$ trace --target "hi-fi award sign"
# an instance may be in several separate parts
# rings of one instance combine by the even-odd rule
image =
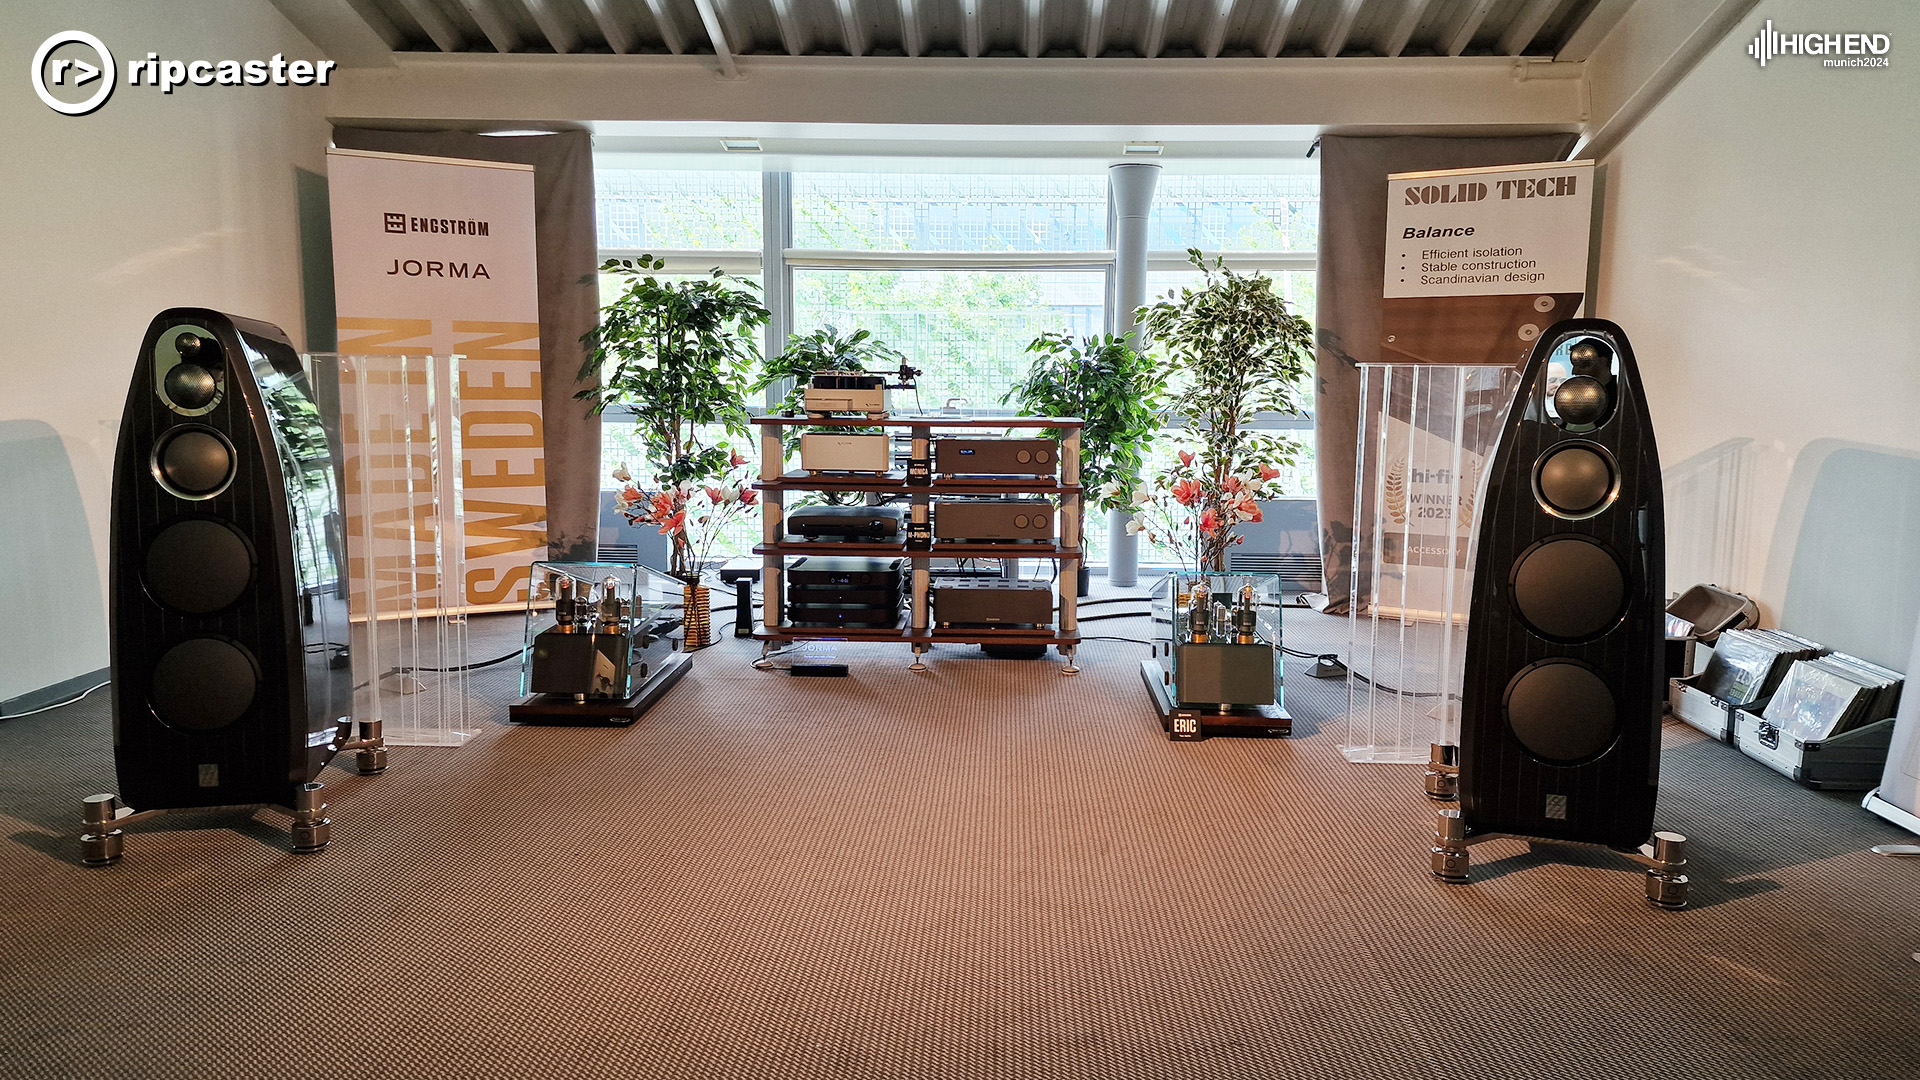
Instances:
[[[383,520],[349,522],[349,534],[411,544],[412,557],[353,559],[354,589],[376,589],[381,610],[427,597],[456,596],[466,607],[524,604],[531,563],[546,557],[545,475],[532,166],[333,149],[328,156],[339,353],[347,355],[406,358],[383,377],[410,382],[402,423],[375,409],[357,418],[351,401],[343,401],[344,442],[375,448],[347,468],[385,470],[360,485],[348,476],[348,515],[374,514]],[[440,583],[439,530],[462,518],[427,501],[447,485],[429,482],[428,469],[457,474],[464,493],[464,581],[456,592]],[[354,491],[378,492],[374,505],[355,504]],[[428,357],[458,356],[457,365],[416,363]],[[391,502],[397,492],[409,505]]]
[[[1584,295],[1587,274],[1593,183],[1593,162],[1573,161],[1476,169],[1394,174],[1388,177],[1387,234],[1381,362],[1516,366],[1525,360],[1536,337],[1556,322],[1574,316]]]

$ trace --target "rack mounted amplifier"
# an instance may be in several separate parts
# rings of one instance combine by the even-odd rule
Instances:
[[[1020,475],[1051,476],[1058,472],[1060,455],[1058,441],[1044,438],[982,438],[948,437],[934,440],[934,472],[941,475]]]
[[[840,541],[894,541],[900,536],[905,516],[904,508],[896,506],[814,506],[795,509],[787,517],[789,533],[813,540]]]
[[[833,586],[898,587],[904,563],[903,559],[822,556],[808,555],[794,560],[787,569],[787,579],[793,586]]]
[[[800,453],[802,468],[809,472],[856,472],[885,473],[890,470],[892,462],[890,438],[884,433],[805,432],[801,435]]]
[[[1053,625],[1053,588],[1045,582],[1016,582],[1001,580],[947,581],[934,586],[931,592],[933,616],[940,627],[956,627],[1043,628]]]
[[[1043,499],[943,499],[935,503],[933,509],[935,539],[954,541],[1009,542],[1050,542],[1054,535],[1054,506]]]

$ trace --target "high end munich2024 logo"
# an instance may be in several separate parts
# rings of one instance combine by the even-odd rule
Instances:
[[[144,58],[126,61],[125,80],[127,87],[151,88],[169,96],[180,87],[325,86],[337,65],[334,61],[287,60],[280,52],[267,59],[167,60],[156,52],[147,52]],[[37,95],[52,110],[68,116],[84,116],[101,109],[112,95],[119,79],[114,55],[99,37],[83,31],[63,31],[43,40],[31,60],[30,80]]]
[[[1890,66],[1890,35],[1878,33],[1843,33],[1833,34],[1818,32],[1787,33],[1776,30],[1770,18],[1746,50],[1764,69],[1771,59],[1784,55],[1822,56],[1824,68],[1885,68]]]

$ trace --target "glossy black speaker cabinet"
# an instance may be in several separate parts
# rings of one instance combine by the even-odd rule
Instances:
[[[1503,833],[1629,849],[1648,841],[1654,814],[1664,680],[1661,660],[1664,522],[1657,450],[1631,348],[1620,327],[1602,320],[1568,320],[1539,337],[1499,439],[1482,496],[1463,685],[1459,773],[1461,815],[1468,833]]]
[[[116,766],[123,799],[140,810],[263,803],[291,807],[333,754],[352,710],[337,431],[328,429],[299,356],[278,327],[202,309],[171,309],[154,318],[141,344],[119,436],[111,506],[110,629]]]

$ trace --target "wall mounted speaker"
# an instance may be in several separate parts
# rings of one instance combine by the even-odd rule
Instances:
[[[123,799],[140,810],[262,803],[292,807],[342,742],[352,710],[338,432],[323,421],[308,374],[284,332],[273,326],[198,308],[165,310],[153,320],[142,342],[121,427],[112,479],[109,609],[116,767]]]
[[[1608,321],[1583,319],[1559,322],[1539,338],[1498,441],[1481,504],[1465,661],[1459,760],[1460,814],[1468,833],[1501,833],[1630,849],[1649,840],[1655,805],[1664,681],[1662,667],[1664,574],[1662,489],[1655,441],[1631,348],[1622,329]]]

